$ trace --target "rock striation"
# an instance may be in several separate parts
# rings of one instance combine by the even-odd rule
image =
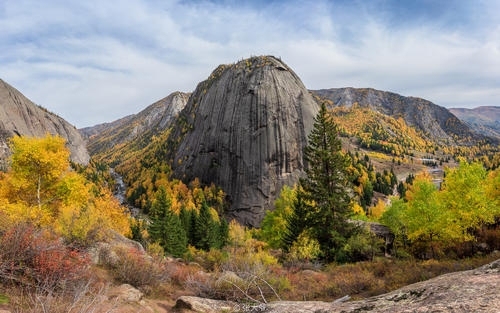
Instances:
[[[386,115],[396,118],[403,118],[408,125],[414,127],[422,132],[429,139],[441,144],[449,145],[466,144],[479,140],[486,139],[481,135],[476,133],[448,110],[429,101],[421,98],[413,97],[406,97],[395,93],[377,90],[369,88],[332,88],[330,89],[314,90],[311,92],[321,98],[329,100],[336,106],[343,106],[350,107],[355,104],[363,107],[367,107]]]
[[[171,162],[174,176],[188,182],[195,178],[206,184],[214,183],[225,191],[230,205],[229,218],[234,218],[245,225],[258,226],[267,210],[271,208],[283,185],[296,183],[303,172],[304,166],[302,154],[318,110],[318,105],[295,73],[283,61],[271,56],[262,56],[250,58],[230,65],[221,65],[213,71],[209,78],[198,85],[176,122],[170,138],[173,153],[168,156]]]
[[[2,80],[0,78],[0,160],[4,160],[9,154],[9,150],[7,144],[9,138],[15,135],[21,135],[39,137],[45,136],[48,133],[61,136],[66,140],[71,153],[71,160],[76,163],[87,164],[90,158],[86,148],[85,141],[77,129],[62,118],[33,103],[17,90]]]
[[[152,104],[137,114],[131,115],[110,123],[101,124],[81,129],[81,131],[86,137],[88,141],[88,148],[91,155],[111,150],[115,146],[126,143],[145,136],[146,133],[155,134],[167,129],[180,112],[185,106],[190,94],[181,92],[174,92],[166,97]]]

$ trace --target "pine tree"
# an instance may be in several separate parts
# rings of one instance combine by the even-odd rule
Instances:
[[[200,209],[199,215],[196,221],[196,226],[195,230],[196,238],[195,247],[206,251],[215,246],[217,238],[218,229],[217,225],[214,221],[210,212],[210,208],[206,202],[203,202]]]
[[[308,213],[307,222],[320,245],[323,256],[328,262],[341,257],[341,251],[347,240],[354,232],[354,226],[347,221],[352,214],[350,207],[350,182],[347,170],[350,162],[348,156],[343,153],[341,142],[338,136],[338,130],[336,125],[329,117],[325,104],[323,103],[314,121],[313,129],[308,138],[308,145],[305,149],[304,156],[307,166],[306,171],[307,177],[300,181],[304,194],[305,201],[314,205]]]
[[[166,223],[166,227],[167,231],[164,238],[164,249],[165,253],[169,254],[176,257],[182,257],[187,250],[187,238],[186,233],[179,218],[179,216],[172,212],[168,217]]]
[[[286,231],[282,239],[282,246],[284,250],[288,252],[301,233],[307,228],[307,215],[310,208],[307,205],[304,200],[304,191],[299,187],[296,193],[296,197],[293,204],[293,209],[292,214],[287,216],[287,226]]]
[[[371,205],[372,199],[374,194],[373,187],[372,183],[369,181],[367,181],[363,188],[363,191],[361,199],[360,198],[361,206],[366,210]]]
[[[161,187],[158,191],[155,200],[152,205],[150,211],[151,223],[148,228],[148,232],[152,240],[158,242],[163,248],[166,254],[172,255],[180,258],[185,252],[187,247],[187,236],[180,219],[171,209],[171,201],[166,192],[165,188]]]
[[[189,242],[190,244],[189,235],[192,231],[193,224],[192,223],[192,211],[188,210],[183,206],[182,206],[179,213],[179,218],[184,229],[188,239],[188,244]]]
[[[229,234],[229,226],[228,222],[224,219],[221,219],[221,220],[218,226],[218,237],[216,243],[216,248],[220,249],[226,245],[228,240]]]
[[[153,241],[157,241],[163,248],[164,245],[163,238],[165,237],[166,231],[166,222],[168,214],[170,214],[171,201],[168,197],[165,188],[160,188],[156,195],[155,200],[152,205],[149,214],[151,222],[148,228],[148,232],[150,237]]]
[[[195,246],[196,248],[196,242],[200,241],[199,240],[197,236],[196,227],[198,218],[198,214],[196,211],[192,211],[190,214],[190,227],[188,232],[187,233],[188,238],[188,242],[191,246]]]

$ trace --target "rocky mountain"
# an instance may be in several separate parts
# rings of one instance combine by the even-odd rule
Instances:
[[[2,80],[0,80],[0,160],[5,160],[9,153],[7,143],[9,138],[16,135],[37,136],[44,136],[48,133],[55,135],[59,135],[67,140],[67,144],[71,152],[71,157],[72,161],[82,164],[87,164],[90,158],[86,148],[85,141],[77,129],[62,118],[33,103],[17,90]]]
[[[496,106],[483,106],[476,108],[472,109],[460,108],[452,108],[448,110],[468,125],[477,132],[486,136],[492,137],[500,139],[500,107]]]
[[[139,138],[140,140],[147,133],[154,134],[163,131],[170,126],[171,123],[185,106],[190,94],[181,92],[174,92],[168,96],[152,104],[138,114],[131,115],[110,123],[107,123],[81,129],[81,131],[87,138],[89,143],[88,148],[91,154],[94,154],[111,150],[113,147],[127,143]]]
[[[171,162],[174,176],[188,182],[197,177],[203,184],[213,183],[222,188],[227,195],[230,206],[229,216],[246,225],[258,226],[266,211],[271,208],[283,185],[295,183],[302,174],[304,166],[302,154],[318,108],[317,104],[296,74],[283,61],[271,56],[251,57],[231,65],[221,65],[213,71],[209,78],[198,85],[176,122],[169,139],[172,153],[167,156]]]
[[[331,102],[333,106],[338,106],[351,107],[354,105],[369,108],[375,111],[394,118],[403,118],[406,124],[420,131],[429,139],[437,143],[446,145],[467,144],[483,139],[483,136],[474,132],[473,130],[445,108],[437,105],[427,100],[414,97],[407,97],[394,93],[367,88],[333,88],[331,89],[313,90],[312,92],[320,98],[325,99]]]
[[[179,179],[187,184],[196,178],[204,185],[215,184],[226,193],[229,207],[228,218],[235,218],[244,225],[258,226],[266,211],[274,207],[274,201],[284,185],[293,185],[303,173],[304,166],[302,152],[319,106],[317,101],[327,101],[336,122],[346,130],[343,136],[350,137],[345,142],[353,149],[363,149],[387,153],[390,157],[372,161],[381,169],[393,168],[380,163],[397,157],[402,164],[401,173],[405,178],[410,170],[403,164],[414,157],[421,158],[430,151],[439,152],[436,157],[446,158],[450,150],[443,147],[474,145],[487,137],[476,133],[446,109],[425,100],[372,89],[345,88],[308,91],[295,73],[281,60],[271,56],[260,56],[217,67],[206,80],[200,83],[192,94],[176,92],[148,107],[141,112],[111,123],[99,125],[81,130],[87,135],[90,153],[98,160],[111,164],[121,171],[128,184],[135,184],[133,191],[135,199],[146,193],[145,188],[155,180],[160,168],[172,178]],[[137,181],[140,177],[135,172],[143,172],[151,167],[145,181]],[[412,163],[412,170],[419,166]]]

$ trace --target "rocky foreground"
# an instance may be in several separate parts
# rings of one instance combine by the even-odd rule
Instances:
[[[173,312],[184,313],[201,312],[205,313],[234,312],[299,313],[428,313],[442,313],[446,312],[461,313],[500,313],[500,259],[491,263],[474,270],[446,274],[429,280],[410,285],[389,293],[357,301],[350,301],[348,296],[331,302],[313,301],[281,301],[259,304],[242,304],[229,301],[213,300],[190,296],[182,296],[178,298],[174,307],[174,301],[167,299],[148,299],[144,297],[143,293],[131,286],[126,284],[113,287],[97,299],[96,306],[91,310],[80,312],[93,312],[148,313],[152,312],[163,313]],[[19,312],[7,304],[0,304],[0,313],[8,313]]]
[[[228,301],[220,301],[186,296],[178,298],[176,308],[190,312],[255,312],[278,313],[288,312],[301,313],[360,313],[364,312],[377,313],[441,312],[479,312],[496,313],[500,312],[500,259],[477,269],[447,274],[425,281],[410,285],[386,294],[357,301],[345,301],[348,297],[332,302],[319,302],[281,301],[258,305],[243,305]]]

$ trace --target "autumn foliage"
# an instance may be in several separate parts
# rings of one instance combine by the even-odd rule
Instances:
[[[482,164],[462,161],[458,167],[447,170],[444,181],[439,189],[436,185],[429,174],[422,174],[417,176],[407,191],[404,199],[393,199],[391,206],[382,214],[381,221],[390,227],[396,235],[398,245],[406,248],[419,258],[461,257],[473,255],[477,249],[475,247],[482,235],[487,233],[492,234],[494,230],[498,228],[498,221],[500,217],[500,204],[498,194],[498,176],[499,168],[488,173]],[[482,247],[488,251],[495,248],[494,247]]]
[[[69,160],[69,151],[65,146],[65,142],[61,137],[48,135],[43,138],[13,137],[11,143],[12,155],[10,169],[5,173],[0,174],[0,210],[9,225],[13,225],[17,223],[29,223],[41,228],[48,227],[54,230],[68,241],[83,245],[88,244],[105,236],[105,232],[111,229],[123,234],[129,233],[129,219],[123,208],[106,189],[100,188],[72,169]]]

